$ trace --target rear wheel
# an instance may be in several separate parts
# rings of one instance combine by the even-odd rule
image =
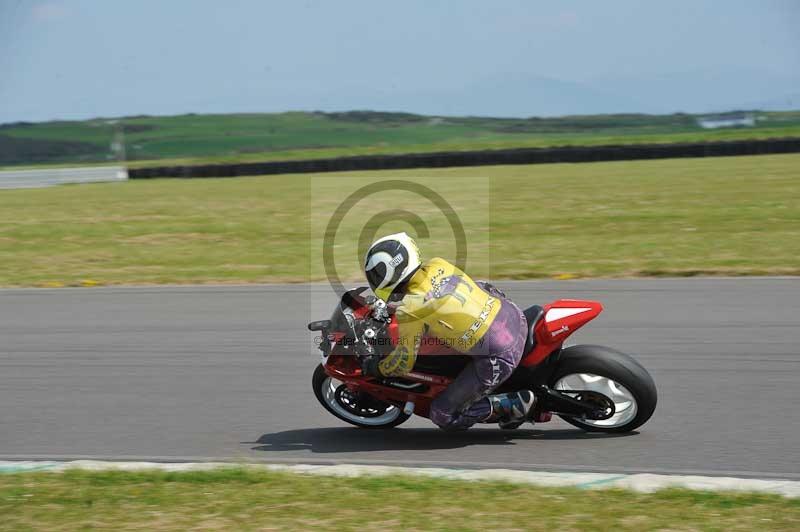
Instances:
[[[606,347],[593,345],[578,345],[563,350],[559,356],[558,365],[550,379],[550,387],[557,390],[589,390],[601,393],[614,402],[614,413],[609,419],[589,420],[565,416],[561,416],[565,421],[586,431],[616,433],[632,431],[646,422],[653,414],[657,401],[657,391],[652,377],[636,360],[625,354]]]
[[[401,409],[394,405],[376,399],[368,394],[357,392],[352,392],[341,382],[331,377],[324,371],[324,367],[320,364],[316,369],[313,376],[312,383],[315,395],[324,408],[336,417],[353,425],[363,428],[391,428],[399,425],[407,420],[410,416],[403,413]]]

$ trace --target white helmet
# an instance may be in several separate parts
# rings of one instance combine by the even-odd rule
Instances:
[[[420,258],[418,248],[415,241],[405,232],[401,232],[384,237],[374,242],[370,247],[366,254],[364,265],[365,274],[368,282],[375,295],[384,301],[388,301],[389,297],[395,288],[413,275],[420,265]]]

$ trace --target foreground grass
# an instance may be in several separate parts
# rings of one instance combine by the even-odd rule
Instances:
[[[642,530],[646,529],[683,530],[797,530],[800,525],[800,501],[771,495],[731,494],[670,490],[648,495],[618,490],[557,489],[493,482],[467,482],[398,477],[352,479],[295,475],[240,469],[229,469],[204,472],[177,473],[155,472],[79,472],[0,475],[0,530],[151,529],[162,530],[209,529],[366,530],[402,529],[407,530],[578,530]]]
[[[800,275],[800,154],[767,156],[598,163],[438,169],[188,180],[162,180],[0,191],[0,286],[107,284],[306,281],[326,278],[317,260],[321,255],[320,233],[336,207],[353,188],[384,179],[407,179],[439,189],[466,225],[470,247],[469,271],[477,275],[518,279],[555,276],[602,277],[719,274],[728,275]],[[432,226],[431,237],[422,243],[426,255],[452,256],[452,235],[425,200],[397,194],[374,199],[351,212],[336,241],[345,254],[336,263],[343,278],[359,279],[356,244],[361,226],[377,211],[397,207],[419,213]],[[380,226],[381,232],[409,228],[403,224]]]

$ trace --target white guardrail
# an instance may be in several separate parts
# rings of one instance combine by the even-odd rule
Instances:
[[[0,189],[19,188],[37,188],[72,183],[89,183],[128,180],[128,173],[126,168],[119,166],[100,166],[98,167],[66,168],[51,168],[24,170],[12,170],[0,171]]]

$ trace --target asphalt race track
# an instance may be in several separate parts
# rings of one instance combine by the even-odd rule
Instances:
[[[602,300],[606,312],[572,337],[576,343],[603,343],[635,355],[652,372],[659,389],[659,405],[654,417],[635,434],[621,436],[588,435],[560,421],[512,432],[481,428],[458,434],[442,433],[427,420],[415,418],[396,430],[375,432],[351,428],[322,410],[310,390],[310,378],[318,359],[305,326],[309,320],[327,318],[331,301],[319,301],[321,288],[304,285],[225,287],[26,289],[0,290],[0,459],[132,458],[166,460],[222,459],[314,463],[345,462],[560,470],[688,473],[800,479],[800,279],[777,278],[699,279],[497,283],[521,304],[543,303],[561,296]]]

